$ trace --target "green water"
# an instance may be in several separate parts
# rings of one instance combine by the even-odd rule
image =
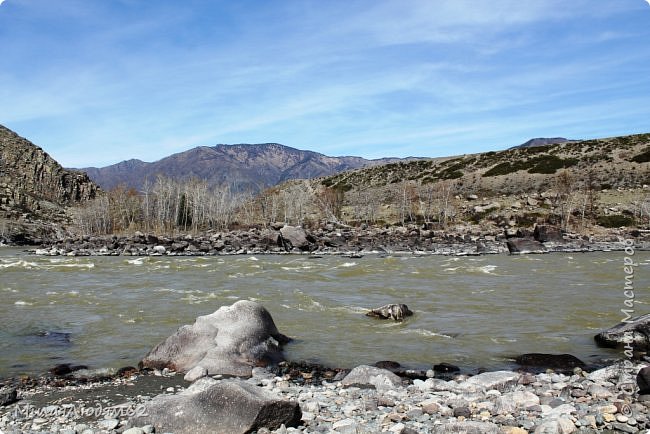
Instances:
[[[596,348],[592,335],[619,322],[622,318],[625,252],[614,252],[513,256],[503,255],[476,257],[409,256],[348,258],[340,257],[309,258],[302,256],[155,257],[42,257],[29,255],[17,249],[0,248],[0,376],[40,373],[59,363],[78,363],[97,368],[134,365],[154,346],[182,325],[242,298],[260,301],[271,313],[280,331],[296,339],[286,349],[288,358],[315,361],[343,368],[383,360],[394,360],[410,367],[424,368],[443,361],[471,369],[481,367],[492,369],[512,366],[512,357],[525,352],[571,353],[588,362],[607,357],[622,357],[620,351]],[[634,278],[637,315],[648,313],[648,284],[650,280],[650,252],[636,252],[633,259],[639,263]],[[366,309],[393,302],[406,303],[416,314],[401,323],[379,321],[363,316]]]

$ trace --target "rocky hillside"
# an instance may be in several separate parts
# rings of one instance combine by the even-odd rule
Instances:
[[[8,226],[15,227],[17,223],[25,224],[40,220],[51,222],[65,221],[65,207],[83,202],[95,197],[99,188],[83,173],[65,169],[40,148],[12,131],[0,125],[0,217],[4,232]]]
[[[589,227],[650,227],[650,133],[628,136],[514,148],[503,151],[394,163],[354,170],[314,180],[307,184],[293,181],[269,191],[266,195],[276,194],[279,202],[286,196],[302,199],[301,203],[312,203],[313,207],[302,213],[303,221],[320,221],[334,218],[348,224],[366,223],[377,224],[429,223],[445,228],[453,224],[477,224],[486,227],[495,225],[502,229],[532,228],[534,224],[549,223],[570,230],[582,231]],[[305,192],[304,198],[299,195],[300,190]]]
[[[373,164],[381,164],[399,159],[368,160],[358,157],[330,157],[316,152],[300,150],[274,143],[258,144],[217,145],[212,147],[203,146],[169,156],[158,161],[149,163],[138,160],[130,160],[102,168],[81,168],[97,183],[104,189],[108,190],[122,184],[140,191],[147,179],[153,182],[158,174],[177,180],[195,178],[208,181],[210,185],[228,185],[235,191],[259,191],[263,189],[291,179],[321,177]]]
[[[513,147],[516,148],[523,148],[541,146],[553,144],[564,143],[569,142],[573,142],[576,140],[572,140],[561,137],[556,137],[554,138],[535,138],[531,139],[520,145]]]

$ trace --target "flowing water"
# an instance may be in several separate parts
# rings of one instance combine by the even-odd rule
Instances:
[[[469,369],[512,367],[512,357],[525,352],[571,353],[589,363],[606,357],[622,357],[621,351],[596,348],[592,336],[622,320],[625,252],[612,252],[515,256],[499,255],[472,257],[419,256],[368,256],[357,259],[334,256],[315,258],[303,256],[147,257],[38,257],[13,248],[0,248],[0,376],[41,373],[58,363],[76,363],[98,368],[134,365],[154,346],[184,324],[194,323],[195,318],[241,299],[259,300],[271,313],[280,331],[296,339],[285,348],[288,358],[320,362],[331,366],[344,367],[390,359],[412,368],[425,368],[444,361]],[[635,316],[648,313],[648,284],[650,280],[650,252],[636,252],[634,283],[636,291]],[[401,323],[373,319],[363,316],[367,309],[389,303],[405,303],[416,313]]]

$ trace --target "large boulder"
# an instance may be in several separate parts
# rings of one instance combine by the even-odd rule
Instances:
[[[543,244],[538,241],[532,239],[524,238],[511,238],[506,242],[509,253],[514,254],[544,253],[547,252],[547,248]]]
[[[175,395],[160,395],[145,404],[142,414],[130,419],[128,425],[135,426],[153,425],[156,432],[173,432],[177,434],[212,433],[226,433],[230,434],[249,433],[264,428],[272,430],[285,426],[297,426],[300,422],[302,414],[297,402],[284,400],[263,389],[240,380],[229,380],[217,381],[210,378],[205,378],[198,381],[185,391]]]
[[[628,342],[637,351],[646,351],[650,350],[650,314],[644,315],[629,319],[615,326],[596,335],[594,339],[599,346],[613,348],[624,347]]]
[[[641,369],[637,374],[637,383],[639,390],[639,395],[650,395],[650,366],[646,366]]]
[[[238,376],[251,376],[251,369],[256,366],[262,366],[276,363],[283,360],[282,348],[290,339],[278,331],[269,312],[260,303],[241,299],[231,306],[222,306],[212,314],[198,317],[193,325],[182,326],[177,332],[151,350],[140,363],[141,368],[166,368],[185,373],[197,366],[205,368],[209,375],[220,374]]]
[[[287,226],[280,228],[280,236],[278,242],[286,251],[290,251],[295,248],[303,251],[307,251],[311,250],[314,240],[303,228],[295,226]]]

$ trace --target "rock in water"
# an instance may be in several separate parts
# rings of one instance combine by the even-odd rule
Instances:
[[[548,368],[566,370],[572,370],[577,367],[583,367],[586,365],[581,360],[570,354],[555,354],[533,353],[526,353],[515,358],[516,363],[522,366],[527,367]]]
[[[635,351],[646,351],[650,350],[650,314],[646,314],[638,317],[632,318],[598,334],[594,338],[596,342],[599,346],[612,348],[623,347],[628,343],[633,347]]]
[[[510,254],[518,254],[541,253],[547,253],[547,248],[543,244],[538,241],[530,239],[524,238],[511,238],[506,243]]]
[[[382,319],[392,319],[396,321],[402,321],[404,317],[413,315],[413,312],[409,309],[407,305],[403,304],[389,304],[384,306],[374,309],[366,313],[366,316],[374,317]]]
[[[291,427],[299,425],[302,414],[297,402],[283,400],[261,388],[239,380],[216,381],[211,379],[197,383],[178,395],[160,395],[145,404],[144,415],[131,418],[128,425],[134,426],[153,425],[156,432],[173,432],[177,434],[212,433],[226,433],[230,434],[249,433],[264,428],[275,430],[283,425]]]
[[[223,306],[212,314],[198,317],[194,324],[182,326],[178,331],[157,346],[140,362],[141,368],[152,368],[161,369],[166,368],[185,373],[196,366],[201,366],[207,369],[209,375],[220,374],[238,376],[251,376],[252,367],[273,364],[283,360],[282,346],[291,340],[278,331],[269,312],[260,303],[241,299],[231,306]]]

